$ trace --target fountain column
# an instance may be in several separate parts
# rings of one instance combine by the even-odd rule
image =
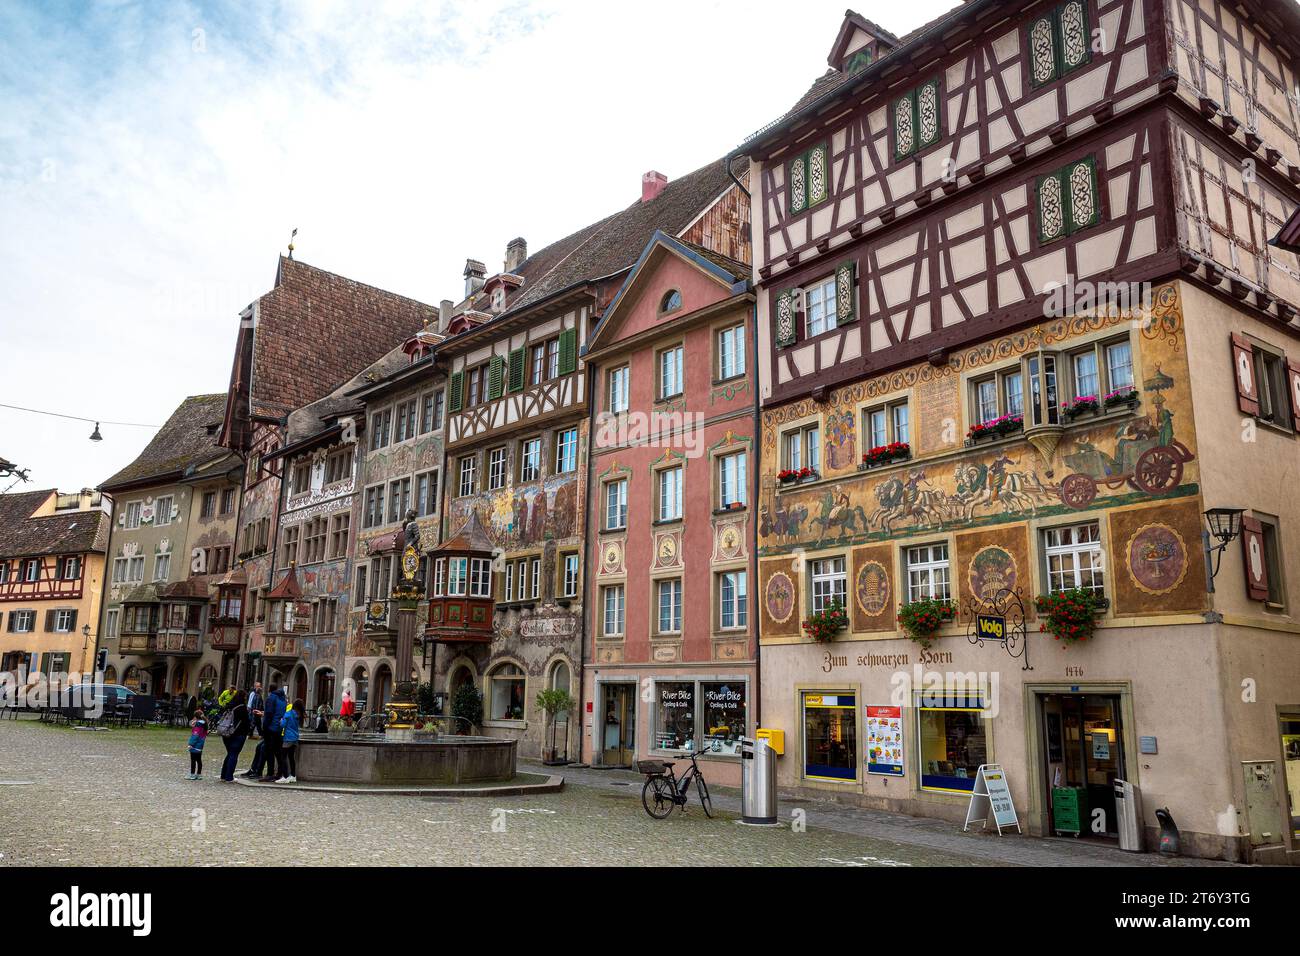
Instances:
[[[410,739],[417,714],[416,683],[412,677],[414,640],[418,624],[417,609],[424,590],[415,578],[419,568],[419,530],[414,509],[407,513],[405,527],[406,544],[402,556],[402,578],[393,588],[391,596],[396,610],[396,631],[394,693],[387,709],[388,722],[386,732],[389,739]]]

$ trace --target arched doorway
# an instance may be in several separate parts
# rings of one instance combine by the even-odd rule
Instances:
[[[308,674],[305,666],[299,665],[294,671],[292,687],[292,693],[287,696],[290,703],[296,700],[304,700],[304,706],[308,696]]]
[[[112,685],[117,683],[117,672],[116,667],[112,665],[108,665],[104,672],[104,683],[107,684]]]
[[[335,687],[335,672],[330,668],[322,668],[317,672],[315,697],[312,705],[314,709],[323,706],[330,709],[334,709]]]
[[[364,711],[369,699],[369,680],[367,671],[364,665],[359,665],[354,668],[351,677],[353,698],[357,711]]]
[[[125,670],[123,678],[123,685],[130,689],[139,693],[143,693],[141,681],[141,672],[137,665],[129,665]]]
[[[385,663],[376,668],[375,681],[375,691],[374,695],[375,703],[371,710],[383,710],[387,705],[391,697],[393,684],[391,667]]]
[[[206,691],[211,691],[215,694],[219,688],[216,687],[217,681],[217,669],[211,664],[205,664],[199,671],[197,686],[197,696],[203,697]]]

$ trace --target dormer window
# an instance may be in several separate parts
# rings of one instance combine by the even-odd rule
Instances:
[[[666,314],[671,313],[681,309],[683,302],[680,291],[674,289],[667,292],[661,301],[660,308],[660,314]]]
[[[505,292],[504,288],[496,288],[492,294],[492,307],[494,312],[500,312],[504,310],[505,304]]]
[[[847,74],[853,74],[861,70],[870,65],[873,60],[872,54],[869,49],[860,49],[849,56],[843,67],[843,72]]]

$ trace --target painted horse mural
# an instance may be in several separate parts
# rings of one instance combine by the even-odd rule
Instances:
[[[821,526],[819,541],[825,540],[833,529],[839,528],[839,537],[849,534],[855,534],[869,530],[869,518],[862,507],[851,505],[848,495],[836,487],[834,494],[828,489],[818,501],[822,512],[812,519],[810,524]]]
[[[775,536],[779,542],[787,542],[797,537],[809,511],[805,505],[786,507],[779,500],[773,513],[766,504],[761,507],[760,533],[764,538]]]
[[[891,532],[895,523],[915,520],[919,527],[927,529],[941,527],[952,515],[952,505],[946,493],[933,487],[926,477],[924,469],[916,469],[909,471],[906,479],[895,477],[884,481],[874,490],[879,506],[869,517],[869,525],[879,525],[886,534]]]

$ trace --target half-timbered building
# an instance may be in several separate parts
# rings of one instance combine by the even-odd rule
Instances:
[[[1294,644],[1300,588],[1280,557],[1300,547],[1300,509],[1275,495],[1297,458],[1300,395],[1296,254],[1269,243],[1300,201],[1300,118],[1294,73],[1300,17],[1292,4],[1119,0],[971,0],[902,39],[850,11],[835,39],[827,72],[795,107],[740,148],[751,161],[762,455],[758,540],[764,722],[787,733],[780,782],[873,805],[960,820],[980,764],[1002,764],[1029,832],[1067,832],[1083,807],[1084,834],[1116,834],[1115,779],[1141,787],[1147,836],[1156,833],[1155,806],[1169,806],[1193,853],[1235,859],[1294,853],[1298,831],[1244,811],[1254,780],[1241,761],[1268,758],[1272,813],[1295,820],[1300,769],[1282,745],[1296,730],[1300,655]],[[1244,509],[1240,539],[1206,559],[1203,511]],[[1081,623],[1050,603],[1083,598],[1096,610]]]
[[[89,489],[65,495],[50,489],[0,495],[0,668],[11,703],[18,690],[44,684],[45,689],[65,687],[79,675],[90,681],[94,665],[97,620],[104,590],[104,557],[108,541],[110,499]]]

